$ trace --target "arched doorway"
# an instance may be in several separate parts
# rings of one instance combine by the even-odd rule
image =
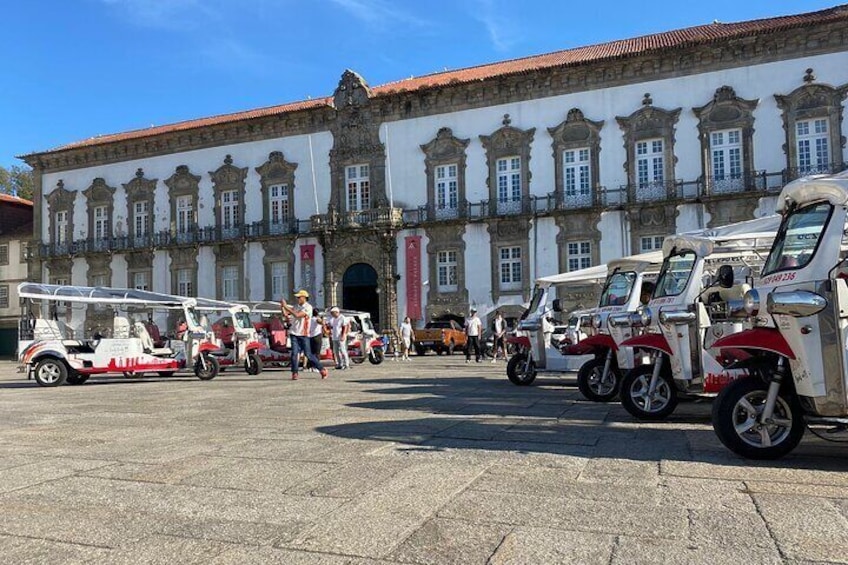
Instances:
[[[379,293],[378,295],[377,273],[375,269],[366,263],[357,263],[350,266],[344,273],[342,283],[342,305],[345,309],[369,312],[375,325],[379,326],[380,322]]]

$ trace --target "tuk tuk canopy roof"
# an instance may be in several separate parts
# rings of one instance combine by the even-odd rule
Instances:
[[[777,212],[783,212],[789,203],[801,204],[823,200],[837,206],[848,205],[848,171],[844,171],[835,175],[817,175],[798,179],[786,185],[781,192],[776,207]]]
[[[633,267],[634,269],[645,268],[653,264],[661,264],[663,260],[663,254],[659,250],[647,253],[629,256],[613,260],[606,264],[541,278],[537,279],[537,285],[544,287],[557,285],[602,282],[606,280],[608,273],[617,268]]]
[[[181,308],[185,306],[192,306],[196,303],[194,299],[141,290],[120,288],[61,285],[25,282],[18,285],[18,293],[21,298],[37,300],[44,300],[96,304],[131,305],[165,308]]]
[[[196,304],[195,309],[199,311],[207,311],[211,312],[218,311],[228,311],[234,308],[238,310],[243,310],[247,312],[248,308],[246,305],[211,299],[205,298],[195,298]]]
[[[736,252],[760,250],[769,251],[782,217],[776,214],[764,217],[710,229],[669,236],[663,242],[663,255],[668,257],[674,249],[686,249],[694,251],[698,256],[705,257],[717,252]]]

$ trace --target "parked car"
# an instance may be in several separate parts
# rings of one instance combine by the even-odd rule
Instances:
[[[427,350],[433,350],[439,355],[445,353],[449,355],[454,353],[456,349],[464,350],[467,342],[467,338],[463,328],[454,320],[444,320],[442,321],[434,320],[427,323],[423,329],[419,329],[415,331],[415,340],[414,344],[417,355],[424,355]]]

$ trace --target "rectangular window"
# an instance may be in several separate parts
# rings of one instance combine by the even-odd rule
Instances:
[[[662,185],[664,178],[664,152],[662,139],[640,141],[636,143],[637,164],[637,177],[638,187],[641,189],[649,188]]]
[[[29,259],[29,242],[20,241],[20,263],[27,263]]]
[[[235,189],[230,191],[225,191],[221,193],[221,221],[223,229],[231,229],[239,226],[239,194]]]
[[[370,208],[370,188],[369,165],[355,165],[346,167],[347,205],[349,212],[366,210]]]
[[[436,180],[435,186],[436,190],[436,208],[442,210],[446,209],[455,210],[458,204],[458,166],[454,164],[438,166],[435,168]]]
[[[588,148],[569,150],[563,152],[564,189],[566,196],[587,195],[590,193],[591,181],[591,169],[589,157],[590,153]]]
[[[269,203],[270,221],[272,225],[281,224],[288,220],[290,216],[289,193],[289,188],[288,184],[278,184],[269,186]]]
[[[221,269],[222,293],[223,300],[239,300],[238,268],[234,266],[228,266]]]
[[[68,212],[65,210],[56,212],[55,217],[55,228],[54,239],[56,244],[63,244],[68,242],[68,230],[69,226],[68,221]]]
[[[93,237],[98,240],[108,238],[109,227],[108,207],[104,206],[98,206],[93,209],[94,229]]]
[[[176,200],[176,211],[177,215],[176,222],[176,228],[178,233],[187,233],[192,229],[194,217],[193,212],[193,197],[189,195],[182,196],[178,196]]]
[[[91,276],[92,286],[99,287],[103,287],[108,286],[108,282],[106,274],[96,274]]]
[[[0,244],[0,265],[9,265],[9,244]]]
[[[718,193],[739,191],[743,189],[742,153],[741,130],[736,129],[711,132],[710,137],[711,175],[711,190]]]
[[[576,242],[567,242],[567,261],[568,271],[574,271],[587,268],[592,266],[592,244],[588,241],[580,241]]]
[[[440,251],[437,255],[437,266],[438,288],[439,292],[454,292],[458,290],[457,271],[457,251]]]
[[[514,247],[503,247],[498,249],[499,257],[500,290],[520,290],[522,283],[522,271],[521,248],[519,245]]]
[[[290,292],[288,282],[289,278],[288,274],[289,270],[289,266],[287,262],[273,262],[270,267],[271,269],[271,300],[279,300],[288,297]]]
[[[799,174],[803,175],[829,172],[830,165],[828,125],[828,119],[814,119],[796,122],[796,134],[798,169]]]
[[[136,238],[141,238],[145,237],[149,234],[150,230],[149,202],[145,200],[134,202],[134,234]]]
[[[149,273],[145,271],[141,271],[133,273],[133,288],[137,290],[149,291],[150,289]]]
[[[521,201],[521,189],[522,185],[521,170],[521,161],[520,157],[509,157],[496,160],[497,181],[498,193],[497,193],[499,203],[517,202]]]
[[[665,238],[664,236],[657,235],[655,236],[642,236],[640,239],[640,253],[644,253],[654,251],[658,251],[662,249],[663,242]]]
[[[9,285],[0,285],[0,309],[4,309],[9,308]]]
[[[185,268],[187,269],[179,269],[177,272],[177,295],[185,297],[194,297],[193,280],[193,273],[192,269]]]

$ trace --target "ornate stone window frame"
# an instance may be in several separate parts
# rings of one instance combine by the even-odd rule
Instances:
[[[244,224],[245,210],[246,206],[245,197],[245,183],[248,167],[241,168],[234,166],[232,156],[227,154],[224,160],[224,164],[215,171],[209,172],[213,185],[214,201],[214,213],[216,224],[223,234],[225,229],[224,224],[222,194],[228,191],[235,191],[238,195],[236,223],[229,230],[236,233],[241,233],[241,228]]]
[[[525,220],[507,217],[495,219],[488,224],[488,230],[490,237],[491,277],[493,302],[497,303],[501,296],[512,296],[521,295],[525,300],[529,298],[528,291],[531,285],[529,280],[530,272],[529,237],[530,223]],[[504,247],[521,247],[522,284],[520,289],[512,290],[502,290],[500,283],[499,250]]]
[[[233,242],[216,245],[212,248],[216,259],[216,297],[219,299],[224,299],[223,288],[223,269],[229,267],[235,267],[237,270],[238,294],[235,298],[237,300],[242,300],[246,299],[248,291],[245,287],[244,254],[245,249],[243,243],[239,242]]]
[[[429,142],[419,146],[425,155],[425,167],[427,187],[427,204],[430,220],[451,219],[455,217],[465,217],[467,208],[466,189],[466,166],[467,156],[466,151],[471,139],[461,139],[454,136],[452,130],[447,127],[443,127],[438,130],[435,138]],[[437,207],[436,182],[436,170],[438,166],[457,165],[457,207],[456,216],[452,216],[451,212],[447,211],[440,213]]]
[[[177,234],[177,198],[181,196],[192,196],[192,213],[193,217],[192,226],[197,227],[199,196],[199,182],[202,178],[198,175],[193,175],[190,171],[188,165],[178,165],[173,175],[164,181],[169,190],[170,214],[169,226],[171,234]]]
[[[135,251],[137,252],[128,253],[125,257],[128,269],[127,276],[127,288],[135,288],[135,275],[138,273],[146,273],[148,281],[148,290],[153,291],[153,282],[152,278],[154,253],[150,250]],[[176,289],[176,284],[172,287]]]
[[[337,211],[348,213],[346,191],[346,167],[354,165],[369,165],[370,209],[380,208],[388,205],[385,170],[386,166],[386,153],[385,146],[380,140],[379,131],[381,126],[379,110],[371,104],[371,91],[362,77],[353,71],[345,70],[334,94],[333,103],[336,109],[336,118],[332,123],[330,128],[334,138],[334,145],[330,152],[331,191],[329,209],[330,214]],[[350,212],[356,214],[361,212]]]
[[[88,222],[88,239],[94,246],[93,250],[97,250],[101,247],[106,247],[103,240],[108,240],[112,238],[114,229],[113,221],[114,215],[114,195],[116,188],[108,186],[103,178],[95,178],[90,186],[82,193],[86,198],[86,203]],[[97,239],[95,235],[95,208],[106,206],[107,212],[108,226],[105,238]]]
[[[264,296],[265,300],[272,300],[276,299],[272,295],[272,267],[273,263],[282,262],[288,264],[287,281],[289,290],[294,288],[295,263],[295,247],[296,239],[292,237],[270,239],[262,241],[262,245],[264,252],[263,262],[264,270]]]
[[[59,179],[56,188],[44,197],[48,204],[49,222],[49,240],[51,244],[57,245],[56,228],[56,213],[63,211],[67,212],[68,222],[66,230],[66,239],[64,245],[70,247],[74,240],[74,208],[77,191],[72,191],[65,188],[63,180]]]
[[[196,248],[192,246],[186,247],[171,249],[170,254],[171,261],[170,266],[172,294],[179,295],[179,285],[178,272],[183,269],[191,269],[191,282],[193,293],[196,294],[198,290],[198,252]]]
[[[703,106],[691,108],[698,120],[698,128],[701,153],[703,185],[707,194],[731,192],[737,192],[754,188],[753,184],[755,177],[753,148],[754,118],[753,113],[759,103],[759,99],[747,100],[738,97],[732,87],[726,85],[717,89],[711,101]],[[742,157],[742,179],[728,179],[735,182],[723,188],[712,178],[713,158],[711,136],[715,131],[741,129]]]
[[[650,94],[645,93],[642,103],[643,107],[626,117],[617,116],[616,120],[623,132],[626,160],[623,166],[627,177],[628,199],[629,203],[666,200],[676,198],[675,181],[675,167],[677,160],[674,151],[676,125],[682,108],[667,110],[654,107]],[[638,142],[655,138],[663,139],[663,175],[665,190],[655,195],[645,194],[638,189],[637,158],[636,151]]]
[[[677,233],[676,223],[679,212],[676,204],[664,204],[632,207],[626,212],[629,222],[631,242],[631,253],[637,253],[641,245],[641,237],[646,236],[651,236],[663,233],[670,234]]]
[[[466,244],[464,238],[466,227],[464,223],[439,223],[426,226],[425,231],[428,242],[426,247],[428,264],[429,280],[426,311],[425,315],[427,320],[446,313],[465,315],[469,306],[469,296],[466,284],[466,267],[465,258]],[[438,252],[456,251],[457,259],[457,290],[453,292],[440,292],[438,286]]]
[[[566,119],[557,126],[547,129],[552,138],[552,146],[555,169],[555,194],[558,205],[568,208],[581,208],[595,205],[598,201],[600,185],[600,166],[599,155],[601,150],[600,133],[605,121],[594,121],[586,118],[581,110],[573,107],[568,113]],[[577,198],[570,202],[566,201],[564,171],[564,155],[566,151],[584,148],[589,148],[591,187],[592,193],[587,201]]]
[[[555,215],[555,221],[559,231],[556,238],[559,254],[558,258],[559,272],[568,272],[568,242],[589,241],[591,245],[591,257],[592,265],[600,265],[600,247],[602,235],[597,226],[601,219],[601,212],[592,210]]]
[[[530,182],[532,176],[529,165],[531,154],[530,148],[536,131],[535,127],[526,130],[522,130],[511,125],[511,117],[506,113],[502,121],[503,126],[490,135],[483,135],[479,136],[486,154],[488,171],[487,184],[489,191],[489,213],[493,216],[498,216],[497,160],[518,155],[521,161],[521,212],[529,211]]]
[[[787,95],[774,94],[779,109],[782,111],[782,118],[786,139],[783,148],[786,156],[787,172],[787,181],[798,177],[797,133],[795,123],[800,120],[823,118],[828,119],[830,158],[831,167],[840,168],[844,163],[843,151],[846,141],[842,134],[843,107],[842,102],[848,94],[848,84],[836,87],[826,84],[815,83],[815,77],[812,69],[807,69],[804,79],[805,84],[797,88]]]
[[[133,179],[127,183],[122,185],[125,191],[127,207],[127,235],[133,246],[140,245],[148,245],[149,239],[155,231],[155,214],[154,209],[155,195],[155,191],[158,179],[146,179],[142,168],[138,168]],[[137,202],[147,202],[149,223],[148,233],[137,240],[136,236],[135,227],[136,220],[135,215],[135,207]]]
[[[287,161],[281,151],[274,151],[269,154],[267,162],[254,169],[260,176],[263,217],[263,222],[270,234],[273,230],[271,223],[270,192],[270,186],[284,184],[288,186],[288,197],[289,209],[288,216],[284,219],[284,223],[280,228],[279,233],[290,233],[295,230],[290,229],[297,217],[295,209],[295,174],[298,164]],[[284,224],[288,222],[288,230]],[[270,280],[266,278],[266,282]]]

